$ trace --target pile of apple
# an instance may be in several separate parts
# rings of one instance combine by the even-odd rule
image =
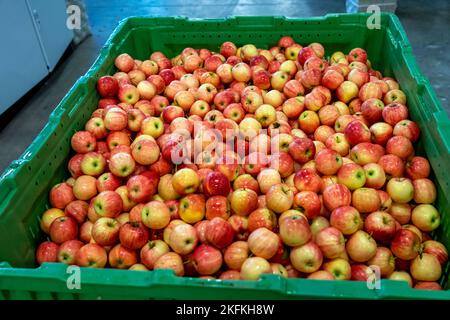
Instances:
[[[153,52],[147,61],[139,61],[124,53],[115,58],[116,74],[98,79],[97,90],[102,98],[83,130],[72,135],[71,146],[75,153],[67,164],[72,177],[52,187],[49,198],[52,208],[42,213],[41,228],[50,237],[37,248],[37,263],[58,261],[83,267],[108,267],[134,270],[173,269],[176,275],[207,278],[257,280],[265,272],[292,278],[327,279],[365,281],[378,274],[383,278],[405,281],[414,288],[441,290],[438,281],[449,256],[444,245],[431,239],[430,233],[440,225],[440,214],[433,205],[436,198],[436,187],[429,178],[430,164],[426,158],[415,155],[414,144],[421,134],[418,125],[409,119],[405,96],[396,81],[373,69],[363,48],[354,48],[347,55],[338,51],[325,59],[323,46],[317,42],[303,47],[286,35],[270,50],[258,49],[250,43],[238,48],[231,42],[222,43],[219,54],[206,49],[186,48],[171,60],[160,52]]]

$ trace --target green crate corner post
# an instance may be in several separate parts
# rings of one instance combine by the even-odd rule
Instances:
[[[185,299],[192,298],[217,299],[316,299],[450,299],[450,290],[438,291],[413,290],[401,282],[382,280],[380,290],[370,290],[364,282],[336,281],[317,281],[305,279],[286,279],[267,274],[257,281],[226,281],[176,277],[169,269],[146,272],[106,269],[97,270],[81,268],[81,288],[70,290],[67,285],[67,266],[59,263],[48,263],[36,268],[34,257],[36,245],[45,238],[39,228],[39,218],[48,205],[48,192],[52,186],[68,177],[67,164],[70,154],[70,138],[76,130],[81,130],[97,104],[99,97],[95,89],[96,81],[100,76],[114,72],[114,57],[126,51],[138,59],[147,59],[152,51],[162,51],[169,56],[175,55],[185,47],[207,48],[217,51],[223,41],[232,41],[239,45],[251,43],[263,48],[270,48],[281,36],[290,35],[303,46],[315,41],[324,44],[327,56],[337,50],[347,52],[354,47],[365,47],[375,69],[396,78],[407,96],[411,118],[419,124],[422,132],[420,141],[416,146],[419,154],[426,155],[430,160],[438,192],[437,207],[442,215],[442,225],[433,235],[450,249],[450,221],[449,182],[450,122],[428,81],[419,71],[405,32],[395,14],[382,13],[380,29],[367,29],[366,22],[370,14],[332,14],[322,17],[305,18],[263,17],[232,17],[220,19],[193,20],[182,17],[131,17],[122,21],[102,48],[98,57],[86,75],[80,78],[52,113],[46,126],[20,158],[12,163],[0,178],[0,244],[0,292],[0,299]],[[440,284],[449,289],[447,265]]]

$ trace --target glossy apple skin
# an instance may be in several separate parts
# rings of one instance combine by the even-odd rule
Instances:
[[[66,241],[71,240],[75,240],[78,235],[78,224],[76,220],[70,217],[66,216],[62,216],[55,219],[52,223],[50,227],[50,237],[55,244],[60,244]]]
[[[206,219],[211,220],[216,217],[218,217],[222,218],[226,220],[229,218],[230,214],[230,206],[227,198],[223,196],[217,195],[218,196],[213,196],[207,199],[206,204],[206,211],[205,215]]]
[[[448,260],[448,252],[444,245],[436,241],[432,240],[428,240],[423,243],[423,252],[427,253],[432,254],[436,257],[441,264],[441,265],[445,265],[445,264]]]
[[[419,254],[420,240],[419,238],[413,231],[403,228],[397,231],[391,243],[391,249],[394,255],[399,258],[405,260],[412,260]]]
[[[229,268],[236,270],[240,270],[241,267],[244,261],[248,258],[249,254],[249,247],[247,242],[243,241],[236,241],[231,244],[225,249],[224,256],[224,261]]]
[[[132,250],[136,250],[140,249],[148,242],[149,238],[149,233],[147,228],[140,222],[129,222],[121,226],[119,233],[119,238],[122,245]]]
[[[164,241],[160,240],[154,240],[146,243],[142,248],[140,252],[140,257],[141,261],[145,266],[151,270],[154,268],[155,263],[158,259],[160,257],[164,254],[169,252],[169,247]]]
[[[426,178],[429,176],[430,172],[430,165],[427,159],[419,156],[416,156],[406,163],[406,173],[409,178],[413,180],[422,178]]]
[[[264,227],[270,230],[274,230],[276,228],[277,224],[277,218],[274,212],[266,208],[259,208],[255,210],[248,216],[248,231],[251,232],[261,227]]]
[[[322,204],[319,197],[316,192],[307,191],[303,191],[297,193],[294,197],[294,207],[304,214],[308,219],[312,219],[319,216],[322,208]]]
[[[195,249],[193,255],[193,260],[195,268],[200,275],[209,275],[213,274],[219,270],[223,262],[222,253],[217,249],[212,246],[206,244],[202,244]]]
[[[50,194],[50,202],[52,206],[59,209],[63,209],[71,202],[76,199],[75,198],[72,189],[67,183],[61,183],[56,185],[51,189]]]
[[[298,191],[310,191],[318,193],[322,189],[323,183],[323,182],[319,175],[311,169],[302,169],[298,171],[297,171],[294,177],[294,184]]]
[[[76,255],[76,264],[82,267],[101,268],[105,267],[108,260],[108,256],[106,250],[98,244],[93,243],[89,243],[80,248]]]
[[[57,262],[58,253],[59,247],[59,245],[53,242],[49,241],[46,241],[41,243],[38,247],[36,251],[36,261],[39,265],[45,262]]]
[[[280,237],[285,244],[292,247],[297,246],[303,245],[311,239],[312,235],[310,227],[307,219],[303,215],[299,214],[295,214],[283,219],[279,223]]]
[[[254,255],[267,259],[271,259],[276,253],[278,249],[279,243],[279,239],[278,235],[271,231],[265,228],[258,228],[250,234],[247,242],[250,250]]]
[[[336,228],[340,231],[345,235],[350,235],[357,231],[360,227],[362,219],[359,212],[354,208],[350,206],[342,206],[333,210],[330,216],[330,225]]]
[[[205,233],[207,241],[212,244],[216,247],[220,249],[224,248],[231,244],[233,240],[234,236],[234,230],[229,222],[219,217],[216,217],[211,220],[207,224]]]
[[[327,227],[319,232],[316,236],[315,242],[320,248],[323,254],[326,258],[333,259],[339,257],[345,250],[345,240],[343,234],[337,229],[333,227]]]
[[[325,206],[328,210],[332,211],[337,208],[343,206],[349,206],[351,202],[351,193],[347,187],[341,184],[333,184],[326,187],[323,192],[323,201]]]
[[[230,183],[227,177],[223,173],[214,171],[208,174],[203,182],[203,190],[205,194],[210,197],[215,195],[226,196],[229,194],[231,188]]]
[[[375,240],[380,241],[384,241],[390,239],[395,235],[396,231],[395,219],[388,213],[380,211],[376,211],[369,214],[366,218],[364,222],[364,228]]]
[[[344,133],[349,143],[353,146],[363,142],[370,142],[371,138],[371,136],[370,132],[368,128],[365,124],[358,120],[354,120],[347,125],[344,131]]]
[[[291,250],[290,255],[290,260],[295,269],[301,272],[309,274],[315,272],[319,269],[322,264],[323,260],[323,255],[319,247],[313,241],[309,241],[309,242],[301,246],[296,247]]]
[[[353,264],[351,267],[351,280],[356,281],[362,281],[367,282],[369,278],[374,276],[374,273],[372,269],[368,266],[364,264]]]
[[[314,158],[316,151],[315,145],[314,144],[312,140],[308,138],[294,138],[293,142],[289,145],[289,153],[294,160],[300,163],[305,163]]]
[[[245,260],[241,268],[240,274],[241,278],[245,280],[258,280],[263,273],[267,273],[272,274],[272,269],[269,262],[265,259],[260,257],[250,257]]]
[[[154,265],[154,269],[172,269],[175,273],[176,276],[184,276],[185,272],[183,261],[181,257],[181,256],[174,252],[167,252],[159,257],[156,261]]]

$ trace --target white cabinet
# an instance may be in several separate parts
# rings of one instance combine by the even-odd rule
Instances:
[[[1,41],[0,60],[0,115],[38,83],[53,69],[72,39],[72,31],[67,29],[66,24],[67,14],[64,0],[0,0],[0,37]]]
[[[11,0],[0,0],[1,15],[0,22],[0,37],[2,44],[0,52],[0,113],[3,112],[48,74],[47,64],[37,35],[25,0],[9,1]]]
[[[63,0],[27,0],[29,5],[30,11],[34,19],[35,27],[42,45],[45,58],[50,71],[52,71],[71,41],[74,33],[66,27],[67,14],[66,13],[66,2]]]

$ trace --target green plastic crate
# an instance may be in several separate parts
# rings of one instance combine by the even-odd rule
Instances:
[[[58,263],[47,263],[36,269],[34,257],[36,245],[45,238],[39,228],[39,217],[48,206],[48,192],[53,185],[68,177],[67,164],[70,153],[70,138],[75,131],[82,128],[97,104],[99,97],[95,89],[96,81],[100,76],[114,72],[114,57],[126,51],[138,59],[147,59],[152,51],[160,50],[169,56],[177,54],[185,47],[206,47],[216,51],[222,42],[229,40],[239,45],[252,42],[259,47],[271,47],[281,36],[289,35],[302,44],[318,41],[324,44],[327,55],[336,50],[347,51],[354,47],[362,47],[366,49],[375,68],[397,79],[407,96],[411,118],[420,124],[422,135],[416,150],[430,159],[438,192],[437,206],[442,215],[442,225],[434,236],[450,249],[450,216],[449,179],[447,175],[450,171],[450,122],[429,83],[421,74],[413,57],[411,47],[396,15],[382,13],[380,30],[366,28],[367,14],[334,14],[321,17],[303,19],[279,17],[237,17],[207,20],[192,20],[181,17],[132,17],[122,21],[102,49],[98,58],[86,75],[80,78],[50,116],[48,124],[20,158],[10,165],[0,179],[0,262],[0,295],[0,299],[169,299],[297,299],[301,298],[340,299],[387,299],[391,298],[412,299],[450,299],[450,291],[431,291],[413,290],[402,282],[382,280],[380,290],[369,290],[365,283],[345,281],[318,281],[302,279],[286,279],[266,274],[260,281],[225,281],[175,277],[170,270],[143,272],[106,269],[96,270],[81,268],[81,289],[68,289],[66,282],[70,275],[65,265]],[[440,283],[448,289],[448,265]]]

